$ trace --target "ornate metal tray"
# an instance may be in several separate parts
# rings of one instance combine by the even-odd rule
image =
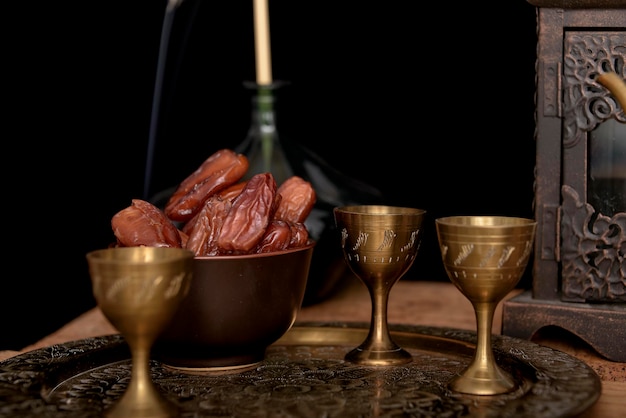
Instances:
[[[601,382],[596,373],[586,364],[568,354],[527,341],[505,336],[493,335],[494,353],[499,364],[514,375],[519,383],[519,388],[509,394],[489,396],[469,396],[451,392],[446,382],[470,362],[475,346],[475,332],[452,329],[390,324],[394,340],[413,355],[413,362],[401,366],[365,367],[345,362],[342,357],[366,338],[368,326],[362,323],[305,323],[294,327],[281,339],[270,347],[263,362],[248,368],[220,372],[210,371],[183,372],[151,360],[152,378],[164,395],[179,407],[181,417],[507,417],[551,418],[576,416],[591,406],[600,396]],[[102,411],[122,395],[130,376],[130,360],[126,344],[119,335],[75,341],[29,352],[0,362],[0,417],[101,417]]]

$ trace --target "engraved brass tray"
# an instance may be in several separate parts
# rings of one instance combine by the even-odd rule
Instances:
[[[511,393],[491,396],[474,396],[455,393],[447,389],[447,382],[470,362],[474,352],[476,332],[453,329],[390,324],[393,340],[412,354],[413,362],[400,366],[376,367],[360,366],[344,361],[344,355],[364,340],[370,327],[362,323],[304,323],[293,327],[284,337],[268,348],[264,361],[251,367],[225,371],[205,371],[183,372],[151,360],[152,378],[161,392],[180,408],[180,417],[508,417],[550,418],[575,416],[589,408],[598,399],[601,389],[600,379],[588,365],[565,353],[524,340],[498,335],[493,336],[493,350],[499,364],[514,375],[520,386]],[[114,335],[81,340],[36,350],[0,362],[0,417],[100,417],[103,411],[121,396],[130,378],[130,361],[127,346],[121,336]]]

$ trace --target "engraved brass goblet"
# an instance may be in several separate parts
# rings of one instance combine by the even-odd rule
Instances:
[[[420,232],[423,219],[426,212],[422,209],[377,205],[358,205],[333,208],[337,228],[341,235],[341,245],[344,257],[350,269],[366,286],[369,292],[372,304],[371,321],[368,335],[364,342],[346,355],[344,359],[358,364],[371,365],[395,365],[412,361],[412,355],[400,347],[392,340],[388,329],[387,312],[389,294],[392,287],[407,271],[413,263],[418,252],[421,236]]]
[[[453,216],[435,219],[435,222],[443,263],[450,280],[470,301],[475,312],[477,325],[477,342],[474,356],[469,366],[458,376],[451,380],[448,387],[458,392],[476,395],[492,395],[510,392],[518,387],[512,377],[497,365],[492,349],[491,337],[493,317],[496,306],[517,284],[525,271],[532,250],[536,227],[536,222],[531,219],[501,216]]]
[[[151,348],[155,340],[174,315],[189,288],[193,274],[193,260],[194,254],[190,251],[178,248],[156,247],[122,247],[97,250],[86,253],[94,296],[104,315],[123,336],[128,344],[131,354],[131,375],[129,384],[120,400],[104,413],[109,418],[126,417],[152,417],[157,418],[177,416],[177,409],[159,394],[151,378],[149,365]]]

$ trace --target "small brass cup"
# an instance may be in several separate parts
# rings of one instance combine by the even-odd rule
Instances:
[[[104,413],[109,418],[135,417],[140,418],[165,418],[177,415],[177,409],[160,395],[151,379],[149,365],[151,347],[157,337],[173,317],[181,302],[188,292],[193,274],[193,252],[179,248],[153,247],[121,247],[93,251],[86,255],[88,263],[94,296],[104,315],[123,336],[130,347],[132,367],[129,385],[120,400]]]
[[[477,344],[473,361],[462,373],[450,382],[450,388],[459,392],[478,395],[491,395],[510,392],[517,386],[512,377],[497,365],[492,351],[491,334],[494,311],[497,305],[517,284],[525,271],[533,246],[536,224],[533,219],[499,216],[452,216],[435,220],[443,264],[451,281],[472,304],[476,315],[477,329]]]
[[[393,341],[389,332],[387,318],[387,309],[389,294],[392,287],[408,270],[412,265],[418,252],[421,236],[420,232],[423,219],[426,212],[422,209],[377,205],[335,207],[334,214],[337,228],[341,235],[340,240],[345,260],[351,270],[367,286],[372,302],[372,310],[369,334],[364,342],[346,355],[346,360],[359,364],[387,366],[406,363],[412,361],[412,356]]]

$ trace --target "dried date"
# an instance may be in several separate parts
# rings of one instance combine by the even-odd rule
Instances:
[[[114,214],[111,220],[111,224],[118,246],[140,246],[165,247],[182,247],[181,237],[177,228],[166,216],[160,209],[149,202],[139,199],[132,199],[131,205]]]
[[[208,198],[203,207],[196,216],[187,241],[186,248],[194,252],[195,256],[210,256],[219,255],[220,252],[217,240],[224,222],[232,204],[229,200],[222,199],[220,196],[215,195]]]
[[[311,184],[300,177],[296,176],[292,176],[285,180],[280,186],[276,192],[281,195],[281,201],[274,216],[277,219],[295,223],[304,222],[310,213],[316,201],[316,194]]]
[[[304,223],[299,222],[295,223],[290,222],[289,224],[291,229],[291,240],[288,248],[296,248],[301,247],[308,244],[309,240],[309,233]]]
[[[202,207],[205,201],[212,195],[238,182],[247,171],[249,164],[247,158],[243,155],[227,149],[223,149],[214,153],[202,163],[200,167],[180,183],[166,204],[164,211],[168,218],[174,221],[186,222],[193,218]]]
[[[255,253],[265,253],[283,250],[289,248],[292,238],[292,230],[290,226],[286,221],[276,220],[272,220],[268,226],[262,238],[256,247]]]
[[[237,196],[238,196],[245,186],[247,182],[243,181],[242,181],[226,188],[218,193],[219,196],[224,199],[232,200]]]
[[[232,206],[225,220],[217,241],[219,248],[227,253],[237,254],[248,253],[254,249],[264,235],[280,201],[280,197],[277,193],[277,186],[272,173],[261,173],[253,176],[246,184],[242,191],[232,202]]]

